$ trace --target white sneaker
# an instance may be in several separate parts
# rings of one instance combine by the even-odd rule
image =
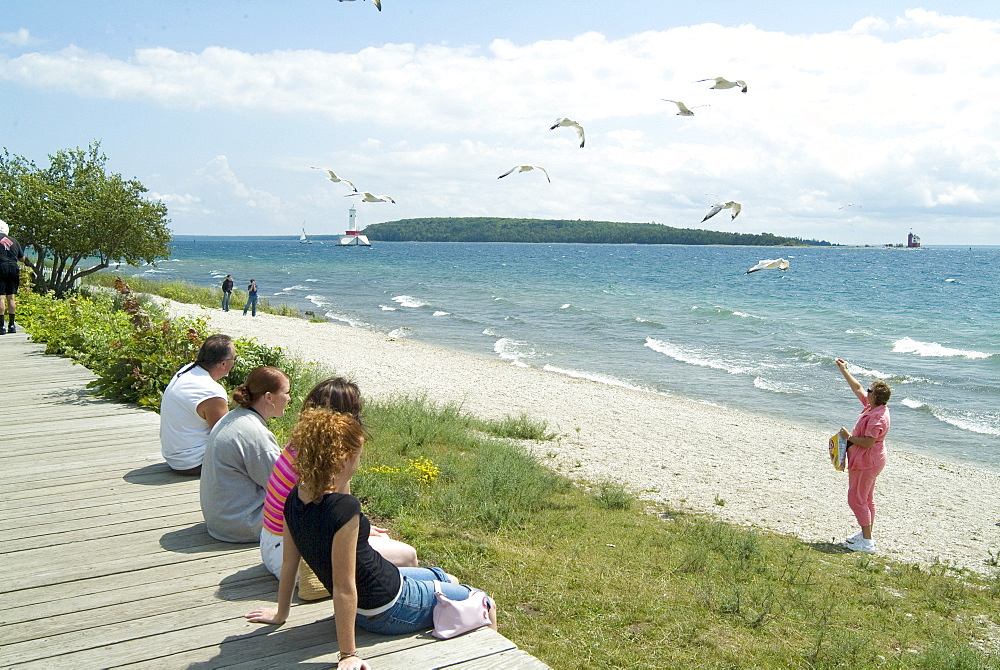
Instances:
[[[872,554],[876,552],[875,542],[872,540],[862,538],[855,541],[851,541],[853,538],[845,542],[845,546],[849,549],[853,551]]]
[[[863,533],[860,532],[848,538],[844,542],[844,544],[848,544],[855,543],[863,538]]]

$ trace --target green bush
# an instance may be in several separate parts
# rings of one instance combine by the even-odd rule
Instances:
[[[553,440],[557,435],[549,430],[547,422],[534,419],[525,413],[518,416],[509,415],[497,420],[476,421],[476,425],[483,431],[495,436],[513,439],[521,439],[541,441]]]
[[[34,341],[46,342],[46,352],[69,356],[95,373],[97,378],[89,384],[104,396],[146,407],[158,407],[162,392],[175,372],[184,364],[194,360],[207,333],[204,319],[180,319],[173,321],[152,318],[130,294],[112,295],[74,296],[60,301],[51,293],[45,296],[34,296],[21,304],[27,306],[24,319]]]
[[[210,333],[205,318],[181,318],[170,321],[156,303],[144,299],[119,280],[114,294],[96,292],[58,299],[51,293],[47,295],[22,294],[20,305],[21,319],[33,340],[46,343],[46,353],[69,356],[95,373],[97,378],[89,385],[106,397],[158,410],[163,391],[177,370],[196,359],[200,346]],[[254,340],[236,339],[235,344],[238,360],[231,373],[220,381],[229,390],[240,384],[253,368],[263,365],[278,367],[289,374],[297,399],[288,409],[294,413],[315,380],[319,371],[288,358],[280,348],[265,347]]]
[[[613,510],[622,510],[629,509],[632,505],[632,499],[628,492],[622,485],[612,482],[603,482],[599,486],[595,496],[595,502],[600,506],[606,509]]]

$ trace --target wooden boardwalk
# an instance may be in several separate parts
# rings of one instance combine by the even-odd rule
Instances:
[[[42,354],[43,348],[21,334],[0,336],[0,474],[0,576],[0,666],[22,668],[104,668],[129,666],[157,668],[326,668],[335,666],[337,651],[331,601],[297,604],[281,628],[247,623],[241,616],[257,605],[276,602],[277,582],[261,565],[257,546],[216,542],[205,531],[198,500],[198,480],[171,474],[159,455],[157,414],[90,397],[85,385],[94,375],[66,359]],[[452,640],[438,642],[428,634],[393,637],[358,634],[359,649],[376,669],[405,670],[428,668],[495,669],[548,667],[493,630],[483,629]]]

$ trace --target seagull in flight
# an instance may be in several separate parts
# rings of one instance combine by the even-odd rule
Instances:
[[[734,201],[729,201],[725,203],[718,203],[714,204],[702,220],[702,223],[717,214],[723,209],[731,209],[732,213],[731,220],[736,218],[736,216],[741,212],[742,204]]]
[[[333,171],[328,169],[311,166],[311,169],[316,169],[325,171],[329,175],[328,179],[332,182],[336,183],[341,182],[348,184],[354,192],[357,192],[357,189],[352,181],[338,177]]]
[[[759,261],[757,264],[745,272],[746,275],[760,270],[771,269],[776,269],[784,271],[788,269],[790,265],[789,261],[788,261],[783,258],[777,259],[768,259]]]
[[[665,101],[670,102],[676,104],[679,110],[677,115],[688,116],[693,116],[694,114],[691,108],[688,108],[683,102],[674,100],[662,99]],[[693,108],[703,107],[709,105],[698,105]]]
[[[379,11],[381,11],[381,0],[372,0],[373,4],[376,6]],[[339,0],[340,2],[349,1],[354,1],[352,0]]]
[[[556,120],[556,122],[550,127],[550,131],[555,129],[558,127],[573,127],[580,139],[580,148],[583,148],[585,143],[585,135],[583,127],[577,122],[565,117]]]
[[[745,81],[741,80],[730,81],[722,77],[715,77],[696,81],[696,83],[708,81],[715,81],[714,85],[709,88],[714,89],[726,89],[739,87],[743,93],[747,93],[747,85]]]
[[[388,195],[374,195],[369,192],[355,192],[343,197],[362,196],[362,202],[385,202],[387,201],[395,204],[395,200]]]
[[[520,165],[512,168],[497,178],[500,179],[509,175],[515,172],[524,172],[532,170],[540,170],[545,175],[550,184],[551,180],[545,168],[539,166],[529,165]]]

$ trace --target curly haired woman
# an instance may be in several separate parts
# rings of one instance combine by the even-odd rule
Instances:
[[[299,558],[303,557],[333,596],[337,637],[340,653],[338,668],[346,670],[368,669],[369,665],[358,656],[355,640],[355,625],[371,633],[391,635],[407,634],[432,628],[435,603],[435,580],[441,582],[441,591],[451,600],[466,600],[472,591],[439,568],[398,568],[369,546],[370,524],[356,497],[339,491],[349,490],[350,480],[359,467],[365,437],[363,428],[353,417],[319,408],[303,410],[291,437],[297,450],[296,465],[301,480],[289,495],[284,508],[283,557],[276,608],[261,608],[246,614],[251,622],[282,624],[288,617]],[[490,626],[496,628],[495,605],[490,601]]]
[[[260,534],[260,546],[263,563],[274,576],[280,577],[283,556],[282,543],[284,520],[284,506],[289,493],[300,479],[295,465],[296,453],[294,442],[289,442],[277,458],[267,483],[263,514],[263,524]],[[331,377],[316,384],[303,401],[302,409],[321,408],[350,415],[359,422],[363,404],[361,394],[356,384],[342,377]],[[372,527],[369,544],[397,567],[418,567],[416,550],[409,544],[389,538],[386,529]],[[328,597],[329,593],[316,583],[305,565],[303,571],[305,579],[301,579],[299,597],[305,600],[312,600]],[[339,492],[350,493],[350,489]]]

